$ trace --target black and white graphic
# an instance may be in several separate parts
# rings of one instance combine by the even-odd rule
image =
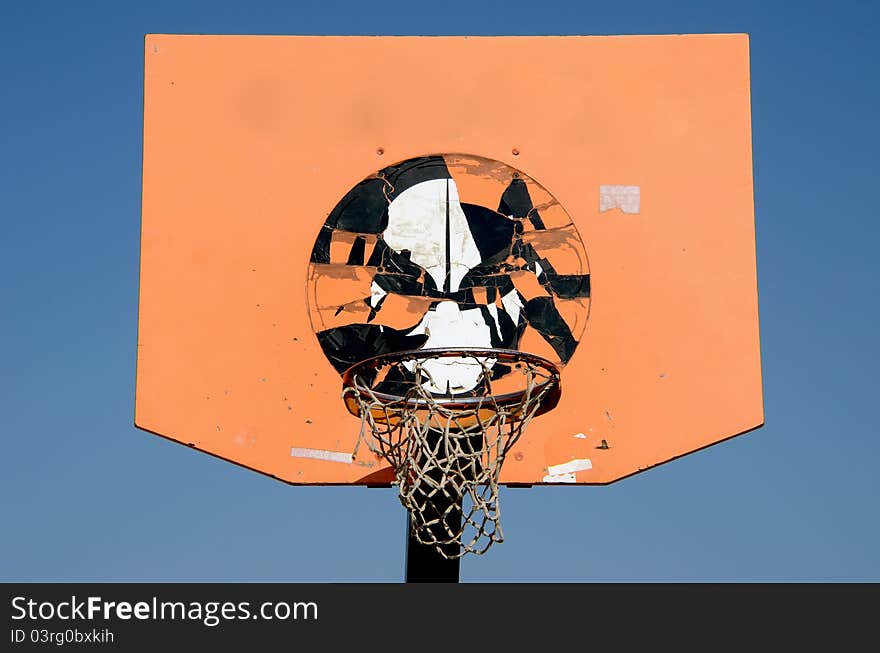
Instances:
[[[385,168],[353,187],[331,212],[314,243],[308,282],[312,322],[324,354],[340,373],[355,363],[375,355],[414,349],[466,347],[530,350],[563,365],[572,358],[588,317],[590,292],[589,269],[585,249],[567,213],[546,190],[525,175],[501,163],[462,154],[414,158]],[[452,357],[437,362],[425,387],[439,394],[466,394],[474,388],[480,369]]]

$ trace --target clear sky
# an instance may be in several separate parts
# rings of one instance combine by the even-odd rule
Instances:
[[[140,208],[143,53],[144,33],[359,34],[617,34],[746,32],[751,35],[752,105],[759,277],[766,427],[608,487],[507,490],[503,492],[505,543],[462,563],[462,581],[761,581],[880,580],[878,368],[878,146],[880,5],[874,2],[629,1],[381,2],[204,1],[56,2],[6,0],[0,4],[0,249],[0,435],[0,580],[116,580],[397,581],[403,577],[405,517],[392,489],[291,487],[133,428]]]

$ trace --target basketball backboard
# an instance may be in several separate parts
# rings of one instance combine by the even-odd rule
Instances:
[[[532,421],[505,461],[500,481],[509,484],[605,484],[750,430],[763,423],[752,188],[748,40],[745,35],[588,37],[296,37],[150,35],[146,38],[142,242],[135,425],[290,483],[384,485],[394,479],[388,463],[367,450],[353,456],[361,425],[341,400],[343,371],[370,356],[412,348],[501,347],[536,354],[560,367],[562,391],[557,406]],[[436,392],[467,392],[476,381],[463,365],[440,365],[431,371]]]

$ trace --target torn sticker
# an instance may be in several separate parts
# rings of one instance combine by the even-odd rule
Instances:
[[[623,213],[630,214],[640,214],[640,186],[608,185],[600,185],[599,190],[599,209],[601,213],[618,207]]]
[[[592,464],[590,459],[573,459],[568,462],[548,467],[548,474],[543,478],[543,482],[548,483],[576,483],[576,472],[588,470],[592,469]]]
[[[560,474],[552,475],[547,475],[543,477],[543,482],[548,483],[576,483],[576,476],[573,472],[571,473]]]
[[[297,447],[291,447],[290,457],[304,458],[349,464],[353,464],[353,457],[351,453],[340,452],[320,449],[305,448]]]

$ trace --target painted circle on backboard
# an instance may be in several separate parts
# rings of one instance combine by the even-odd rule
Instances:
[[[503,163],[479,157],[453,154],[414,158],[383,168],[357,184],[339,201],[323,225],[313,248],[307,282],[311,322],[325,356],[339,373],[371,356],[404,350],[459,347],[512,349],[534,353],[564,367],[574,354],[588,319],[590,299],[589,265],[584,245],[568,213],[545,188],[523,173]]]

